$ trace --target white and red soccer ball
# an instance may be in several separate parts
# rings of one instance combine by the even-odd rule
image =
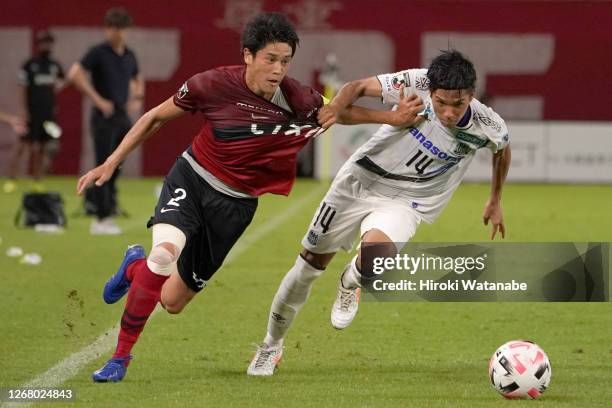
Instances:
[[[548,387],[551,379],[551,364],[545,352],[535,343],[523,340],[506,342],[495,351],[489,362],[489,376],[492,386],[502,395],[507,398],[534,399],[539,397]]]

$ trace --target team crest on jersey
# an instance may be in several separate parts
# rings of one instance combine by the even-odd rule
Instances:
[[[430,82],[427,76],[417,76],[415,84],[416,89],[423,91],[428,90],[429,88]]]
[[[459,142],[453,151],[453,154],[459,156],[464,156],[469,153],[472,149],[467,145],[463,143]]]
[[[410,87],[410,80],[408,75],[406,74],[400,74],[395,76],[394,76],[392,80],[392,85],[394,89],[398,90],[400,89],[402,85],[406,87]]]
[[[181,99],[186,96],[189,91],[187,84],[187,82],[186,81],[178,91],[177,94],[177,98],[180,99]]]

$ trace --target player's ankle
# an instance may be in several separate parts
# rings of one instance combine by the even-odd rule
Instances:
[[[356,280],[354,274],[352,274],[350,268],[349,270],[345,270],[341,276],[340,282],[342,287],[345,289],[352,290],[359,288],[360,286],[359,282]]]
[[[271,347],[278,347],[283,345],[284,339],[282,338],[278,339],[274,339],[270,334],[266,334],[265,338],[263,342],[266,346]]]

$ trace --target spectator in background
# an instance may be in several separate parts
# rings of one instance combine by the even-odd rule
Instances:
[[[45,144],[53,137],[59,137],[60,130],[56,123],[55,116],[56,112],[55,95],[64,85],[64,73],[60,64],[51,58],[54,41],[53,35],[47,31],[37,33],[36,40],[37,54],[24,63],[19,73],[20,92],[23,110],[28,129],[21,133],[10,161],[9,168],[9,179],[5,182],[3,189],[5,193],[11,193],[17,189],[17,177],[22,159],[24,155],[30,159],[33,179],[33,191],[44,191],[41,179],[44,174],[44,152]]]
[[[69,80],[86,96],[93,102],[94,108],[91,117],[91,126],[94,142],[96,165],[101,165],[120,143],[131,126],[128,111],[132,112],[141,110],[144,91],[144,84],[141,78],[135,54],[126,45],[127,32],[132,25],[132,18],[124,8],[112,8],[107,12],[104,20],[106,41],[89,49],[82,59],[71,67],[69,74]],[[114,235],[121,234],[122,230],[115,223],[112,217],[117,207],[117,197],[116,180],[119,174],[118,169],[109,181],[100,187],[93,186],[92,200],[96,208],[96,219],[92,222],[90,230],[91,234],[101,234]],[[91,76],[91,82],[86,76],[87,71]]]

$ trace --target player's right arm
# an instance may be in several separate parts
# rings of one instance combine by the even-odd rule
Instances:
[[[318,119],[323,128],[327,128],[335,123],[348,124],[375,123],[381,124],[385,123],[396,126],[414,126],[421,118],[416,115],[424,109],[423,101],[413,93],[407,96],[403,84],[395,89],[397,108],[392,111],[377,111],[352,105],[358,99],[365,96],[372,97],[382,97],[386,100],[380,77],[373,76],[368,78],[352,81],[344,85],[329,104],[319,110]]]
[[[82,94],[86,95],[101,112],[106,117],[110,117],[114,111],[114,106],[112,102],[102,97],[94,88],[90,81],[87,77],[86,70],[78,61],[71,66],[68,75],[68,81],[73,84]]]
[[[167,122],[183,115],[188,112],[177,106],[173,101],[173,96],[156,107],[145,113],[134,125],[126,135],[121,143],[103,164],[91,170],[79,179],[77,186],[77,192],[80,196],[86,188],[93,182],[98,186],[100,186],[111,178],[115,170],[126,157],[132,151],[160,129]]]

